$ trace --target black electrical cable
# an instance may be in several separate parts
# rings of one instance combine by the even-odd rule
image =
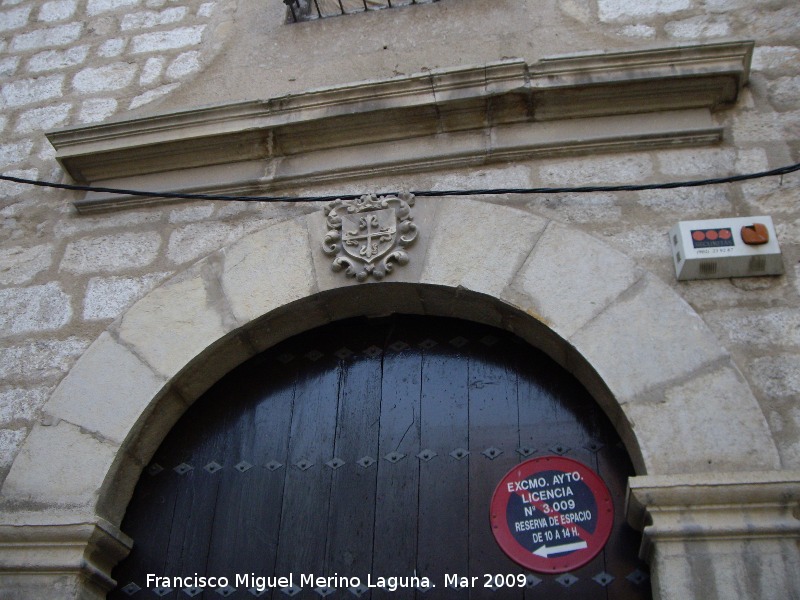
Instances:
[[[656,190],[713,185],[738,182],[774,176],[781,176],[800,170],[800,162],[792,165],[766,171],[715,178],[664,183],[627,185],[523,188],[500,188],[469,190],[442,190],[410,191],[415,197],[473,196],[478,195],[589,193]],[[34,180],[4,175],[0,175],[0,180],[35,186],[76,191],[116,194],[131,196],[191,200],[207,200],[269,202],[326,202],[338,199],[345,200],[357,199],[364,194],[355,194],[316,196],[243,196],[191,193],[148,191],[66,184]],[[398,192],[385,192],[380,195],[392,195]]]

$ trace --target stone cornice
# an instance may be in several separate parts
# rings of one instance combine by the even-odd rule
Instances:
[[[378,146],[406,141],[437,141],[466,132],[485,137],[517,128],[529,133],[531,127],[578,120],[703,109],[708,112],[733,103],[747,80],[753,42],[724,43],[630,52],[548,58],[531,65],[512,60],[482,66],[432,71],[400,78],[347,85],[265,100],[202,108],[128,120],[59,130],[48,134],[59,161],[74,180],[83,183],[107,182],[150,174],[253,161],[264,164],[261,189],[280,187],[269,174],[271,164],[311,154],[354,148],[372,148],[361,166],[373,175],[389,171],[437,167],[436,162],[420,163],[413,151],[394,158],[390,164],[382,164]],[[556,136],[548,145],[534,144],[534,154],[512,145],[509,149],[493,144],[494,152],[468,142],[460,151],[460,159],[447,158],[443,164],[464,165],[539,154],[545,145],[549,154],[638,148],[642,139],[651,144],[704,143],[720,139],[720,129],[710,123],[687,132],[677,119],[676,131],[652,133],[642,124],[632,133],[628,122],[607,134],[602,144],[583,144],[586,135]],[[280,185],[315,182],[315,173],[305,173],[299,178],[285,179]],[[594,124],[586,121],[572,130],[591,133]],[[345,171],[325,173],[321,180],[350,175]]]
[[[655,544],[682,543],[690,541],[739,541],[743,540],[800,538],[800,471],[777,471],[772,472],[710,473],[685,475],[633,477],[629,481],[626,512],[629,523],[634,527],[644,531],[642,554],[647,559]]]
[[[41,573],[60,573],[78,575],[100,589],[106,591],[112,589],[116,583],[111,577],[111,569],[131,551],[133,541],[111,524],[101,519],[92,522],[39,525],[0,525],[0,573],[5,575]]]

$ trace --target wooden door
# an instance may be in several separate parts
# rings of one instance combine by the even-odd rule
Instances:
[[[174,427],[141,477],[121,528],[136,540],[132,554],[113,572],[120,585],[108,597],[116,600],[154,598],[328,598],[335,599],[539,598],[650,599],[647,568],[636,558],[641,536],[626,525],[623,510],[626,480],[634,470],[610,422],[578,382],[545,355],[506,332],[462,321],[397,315],[388,318],[346,320],[288,340],[237,368],[199,399]],[[577,571],[558,575],[525,572],[501,552],[490,531],[489,506],[495,487],[509,469],[524,459],[557,454],[583,462],[602,477],[614,498],[615,518],[610,540],[596,558]],[[432,588],[381,589],[417,580],[388,580],[388,576],[429,578]],[[521,587],[499,587],[485,575],[524,575]],[[446,574],[475,578],[467,588],[446,587]],[[308,582],[300,574],[313,574],[332,580]],[[175,584],[151,577],[185,577]],[[227,577],[227,588],[206,579]],[[267,577],[292,576],[292,581],[267,581]]]

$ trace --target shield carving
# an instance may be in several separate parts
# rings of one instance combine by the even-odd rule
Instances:
[[[367,195],[351,199],[337,199],[326,206],[326,220],[329,229],[323,244],[323,251],[334,258],[331,267],[336,272],[345,270],[346,275],[362,282],[371,276],[379,280],[392,271],[395,265],[406,265],[410,259],[406,249],[416,241],[418,230],[410,213],[415,199],[411,193],[385,196]]]
[[[342,215],[342,239],[344,251],[351,256],[369,263],[382,256],[390,250],[394,245],[397,228],[396,216],[394,207],[363,213]]]

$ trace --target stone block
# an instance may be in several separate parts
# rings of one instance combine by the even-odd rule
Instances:
[[[7,247],[0,256],[0,285],[18,285],[27,283],[38,274],[51,266],[53,261],[53,244],[44,244],[31,247]]]
[[[8,383],[23,382],[27,385],[37,382],[44,382],[58,380],[71,368],[77,358],[88,346],[89,342],[83,339],[75,337],[70,337],[65,340],[48,339],[44,340],[36,340],[17,345],[10,345],[0,346],[0,379]]]
[[[114,99],[106,99],[101,98],[97,99],[90,99],[83,102],[81,106],[78,119],[83,123],[94,123],[103,121],[107,119],[115,113],[117,108],[117,101]]]
[[[18,117],[15,129],[15,133],[22,134],[56,128],[66,123],[72,108],[72,103],[64,103],[45,107],[26,110]]]
[[[421,282],[456,287],[460,286],[475,291],[497,296],[505,289],[527,257],[547,224],[545,219],[525,212],[498,205],[461,199],[439,206],[435,229],[431,234]]]
[[[78,72],[73,78],[72,85],[77,92],[84,94],[118,90],[128,86],[132,81],[138,69],[138,65],[125,62],[119,62],[99,67],[89,67]]]
[[[692,218],[702,219],[712,215],[725,215],[733,213],[733,205],[724,186],[708,186],[706,187],[691,187],[668,190],[646,190],[638,193],[640,203],[647,208],[663,213],[672,213],[675,217],[675,222]],[[641,230],[646,232],[647,228]],[[666,234],[666,230],[662,233]]]
[[[772,400],[778,399],[787,400],[800,398],[800,352],[796,353],[770,353],[770,355],[752,359],[748,365],[748,371],[753,382],[754,388],[767,396]],[[800,425],[800,417],[797,424]]]
[[[800,48],[792,46],[765,46],[759,45],[754,49],[752,65],[752,70],[766,73],[772,75],[793,75],[796,71],[796,66],[800,60]]]
[[[670,14],[691,8],[692,0],[598,0],[598,15],[601,21],[606,22],[632,18],[642,19],[655,17],[662,14]]]
[[[230,244],[242,235],[242,226],[228,223],[209,222],[207,223],[198,223],[184,226],[172,232],[169,239],[167,251],[167,257],[175,263],[184,263],[196,260],[226,245]]]
[[[38,20],[48,22],[61,21],[72,17],[76,10],[77,6],[77,0],[52,0],[43,4],[38,13]]]
[[[170,65],[166,71],[166,75],[171,79],[181,79],[199,71],[201,67],[199,51],[191,51],[179,55]]]
[[[775,469],[780,467],[780,460],[763,413],[741,377],[731,365],[699,372],[692,378],[671,386],[659,393],[657,401],[631,401],[623,408],[639,441],[647,441],[642,444],[642,454],[649,472],[663,474]],[[713,436],[707,433],[713,422]]]
[[[88,56],[89,46],[75,46],[62,50],[46,50],[38,53],[32,57],[28,63],[28,70],[33,73],[70,68],[82,64]]]
[[[15,36],[11,43],[10,48],[12,52],[21,52],[43,48],[51,48],[55,46],[64,46],[72,43],[78,40],[83,30],[83,24],[79,22],[74,22],[49,28],[36,30],[19,34]]]
[[[167,25],[181,21],[186,15],[188,10],[185,6],[169,7],[162,11],[147,11],[131,13],[127,13],[123,18],[120,26],[122,31],[138,29],[150,29],[159,26]]]
[[[0,145],[0,166],[4,167],[16,163],[20,162],[28,158],[33,147],[33,141],[28,139],[20,141]]]
[[[732,29],[731,24],[727,19],[719,17],[711,17],[704,15],[678,21],[670,22],[665,25],[665,30],[670,37],[681,39],[688,39],[692,40],[699,39],[730,36]]]
[[[62,421],[54,426],[35,425],[18,454],[3,486],[0,501],[21,508],[25,506],[46,507],[52,511],[71,508],[90,507],[96,503],[98,490],[119,449],[117,445],[100,439],[91,434],[82,432],[78,426]]]
[[[38,387],[29,389],[16,388],[0,392],[0,424],[5,424],[27,422],[31,422],[37,419],[39,411],[48,398],[52,390],[48,387]]]
[[[653,173],[652,159],[645,155],[615,155],[599,157],[586,157],[558,162],[544,163],[539,169],[540,178],[542,185],[564,186],[569,185],[586,185],[620,183],[625,184],[632,182],[642,183],[648,179]]]
[[[704,319],[714,330],[721,340],[732,347],[737,346],[749,351],[756,349],[768,350],[778,346],[800,348],[800,312],[795,308],[781,308],[754,310],[736,308],[718,311],[709,311],[704,314]]]
[[[615,390],[618,402],[628,402],[654,388],[690,375],[703,366],[727,357],[727,353],[714,334],[686,302],[676,295],[669,287],[653,276],[647,275],[615,302],[581,329],[569,340],[607,384],[610,389]]]
[[[531,299],[531,308],[542,321],[564,337],[568,338],[609,305],[625,290],[644,274],[630,258],[586,234],[551,223],[544,232],[517,276],[514,287]]]
[[[27,429],[6,429],[0,428],[0,477],[4,474],[6,470],[10,468],[18,452],[28,433]]]
[[[88,0],[86,11],[88,16],[93,16],[101,13],[138,5],[141,0]]]
[[[117,444],[122,444],[142,413],[147,410],[149,402],[159,394],[165,384],[165,379],[155,373],[130,350],[115,340],[107,333],[103,333],[82,356],[57,388],[43,409],[45,414],[55,420],[64,420],[86,431]],[[107,372],[109,365],[113,365],[113,375]]]
[[[736,150],[732,148],[690,148],[686,149],[663,150],[658,153],[657,158],[658,166],[661,173],[672,178],[696,178],[727,175],[731,170],[731,166],[736,157]]]
[[[24,5],[10,10],[0,11],[0,32],[4,32],[23,27],[28,21],[32,7]]]
[[[0,77],[9,77],[14,74],[20,62],[20,57],[16,56],[6,57],[0,60]]]
[[[147,59],[140,75],[139,81],[140,85],[149,85],[155,82],[160,76],[163,70],[165,61],[164,57],[157,56],[159,57],[151,57]]]
[[[246,323],[256,319],[269,312],[286,304],[311,295],[316,289],[311,251],[305,220],[300,217],[246,236],[224,252],[224,264],[221,279],[224,291],[234,315],[239,322]]]
[[[0,107],[14,108],[61,97],[64,79],[64,75],[52,75],[29,79],[20,79],[4,84],[0,93]]]
[[[183,27],[167,31],[151,32],[138,35],[132,39],[132,48],[131,52],[135,54],[151,52],[160,52],[193,46],[201,42],[205,25],[197,25],[199,26]]]
[[[789,77],[782,77],[768,84],[770,99],[774,107],[778,110],[783,111],[800,109],[800,76],[791,76]]]
[[[119,56],[123,51],[127,43],[127,39],[117,38],[113,38],[102,43],[97,50],[97,55],[104,57],[112,57]]]
[[[0,336],[16,335],[37,332],[45,332],[59,329],[69,323],[72,317],[71,299],[61,288],[59,282],[52,282],[47,284],[20,288],[9,288],[0,290]]]
[[[230,331],[231,327],[223,318],[227,312],[222,293],[217,287],[216,265],[204,260],[182,275],[168,281],[148,294],[127,311],[119,325],[120,341],[133,347],[154,370],[170,379]]]
[[[84,320],[116,319],[137,300],[143,296],[157,284],[168,276],[168,273],[154,273],[138,277],[95,277],[89,280],[83,307],[83,316]]]
[[[128,108],[132,110],[154,101],[166,95],[178,87],[179,84],[173,83],[174,84],[165,85],[155,89],[148,91],[133,98]]]
[[[81,274],[102,272],[100,271],[118,272],[133,268],[140,268],[149,265],[156,259],[162,240],[157,232],[143,232],[141,233],[127,233],[75,240],[67,245],[60,267],[63,271]]]
[[[738,114],[734,119],[732,130],[735,143],[739,144],[755,142],[783,142],[784,138],[784,134],[781,121],[777,114],[773,113],[762,113],[746,112]]]

